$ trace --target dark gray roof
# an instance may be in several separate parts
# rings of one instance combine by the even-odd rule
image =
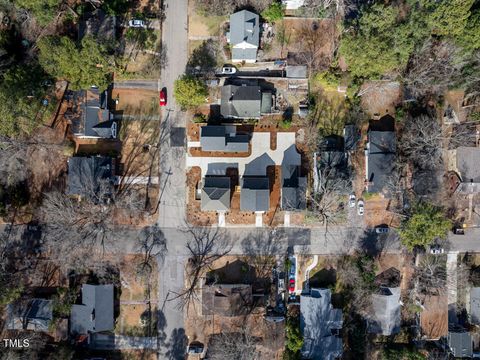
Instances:
[[[248,152],[248,147],[250,138],[248,134],[236,134],[236,126],[217,126],[212,125],[201,127],[200,141],[201,147],[203,151],[239,152]]]
[[[204,184],[201,195],[201,207],[202,211],[217,211],[228,210],[230,207],[230,177],[222,177],[206,176],[204,179]]]
[[[388,335],[395,334],[400,331],[401,314],[400,295],[400,288],[398,287],[394,288],[380,287],[380,292],[372,295],[371,314],[370,318],[368,320],[368,329],[369,333]]]
[[[240,201],[240,211],[268,211],[270,204],[269,200],[270,194],[269,185],[269,181],[268,177],[242,177],[240,181],[241,188]]]
[[[367,167],[367,180],[369,181],[368,188],[368,192],[382,192],[384,188],[388,176],[392,173],[394,165],[396,148],[396,141],[395,132],[385,131],[370,131],[368,134]]]
[[[461,177],[462,181],[468,183],[468,182],[479,183],[480,181],[480,148],[472,147],[459,147],[456,151],[456,160],[457,164],[456,165]]]
[[[90,196],[96,192],[97,192],[102,182],[112,179],[113,175],[113,163],[112,158],[108,157],[93,156],[91,157],[69,157],[68,165],[67,194],[72,195]]]
[[[258,118],[261,116],[262,102],[262,91],[260,86],[252,86],[246,85],[242,86],[232,85],[227,85],[222,87],[221,92],[221,102],[220,111],[222,116],[226,118]]]
[[[243,10],[230,15],[230,43],[234,46],[243,42],[253,45],[258,47],[259,43],[259,15],[256,14],[247,10]]]
[[[343,315],[341,309],[334,309],[331,303],[331,289],[311,289],[309,294],[302,294],[300,297],[300,328],[303,335],[304,341],[302,349],[302,358],[316,360],[333,360],[341,357],[343,352],[343,345],[341,336],[333,334],[342,328],[343,324]]]
[[[100,94],[97,88],[92,88],[88,90],[82,90],[74,92],[71,95],[73,105],[72,110],[66,113],[66,118],[70,120],[73,134],[77,136],[97,137],[106,138],[115,138],[117,133],[112,130],[108,131],[108,129],[112,129],[113,123],[117,126],[115,121],[111,120],[111,116],[106,104],[106,100],[102,102],[102,98],[106,98],[105,93]]]
[[[471,322],[474,324],[480,325],[480,287],[474,287],[470,289],[470,308]]]
[[[110,331],[114,329],[114,289],[113,285],[96,285],[84,284],[82,287],[82,305],[76,304],[72,306],[70,322],[70,332],[75,335],[86,334],[93,332]]]
[[[94,11],[85,15],[85,20],[80,21],[78,34],[80,39],[87,35],[93,36],[99,41],[106,43],[115,41],[116,20],[116,16],[107,15],[102,9],[98,9]]]
[[[448,343],[454,357],[471,357],[473,353],[472,337],[471,337],[470,333],[466,332],[448,332]]]
[[[49,325],[53,317],[52,312],[52,301],[43,299],[33,299],[26,301],[20,301],[7,305],[7,321],[6,325],[7,329],[16,330],[25,330],[48,331]]]
[[[236,316],[248,313],[249,307],[252,303],[252,289],[251,285],[245,284],[217,284],[209,286],[205,285],[202,289],[202,314],[207,315]]]
[[[305,177],[299,177],[300,173],[299,166],[289,165],[282,165],[282,176],[281,205],[282,209],[287,210],[302,210],[306,208],[306,187],[307,183]]]

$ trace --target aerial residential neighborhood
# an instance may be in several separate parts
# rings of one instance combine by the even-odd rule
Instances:
[[[6,0],[0,4],[0,360],[134,360],[439,360],[480,358],[480,0],[135,0]]]

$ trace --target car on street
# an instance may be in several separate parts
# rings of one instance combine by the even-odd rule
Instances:
[[[375,227],[375,232],[378,234],[385,234],[389,232],[389,227],[384,225],[380,225],[380,226]]]
[[[193,342],[189,344],[187,351],[188,354],[196,355],[197,354],[202,354],[204,351],[204,346],[202,343],[198,342]]]
[[[430,253],[433,254],[442,254],[446,251],[438,244],[434,244],[430,246]]]
[[[166,89],[164,88],[160,91],[159,98],[159,102],[160,106],[166,106],[167,102],[166,93]]]
[[[364,201],[361,199],[359,199],[357,205],[357,211],[358,215],[363,216],[364,214],[365,209],[364,208]]]
[[[349,197],[349,207],[354,208],[356,204],[356,198],[354,194],[350,194]]]
[[[224,65],[222,68],[221,74],[226,75],[231,75],[236,73],[237,71],[236,67],[232,65]]]
[[[289,292],[292,293],[295,291],[295,279],[291,278],[289,280]]]
[[[137,19],[131,19],[133,20],[129,20],[128,25],[129,27],[136,28],[142,28],[146,27],[145,22],[143,20]]]

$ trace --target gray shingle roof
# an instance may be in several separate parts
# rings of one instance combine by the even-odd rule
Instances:
[[[368,192],[382,192],[384,188],[386,180],[393,170],[396,150],[396,139],[395,132],[385,131],[369,131],[368,136],[367,165],[367,179],[370,183],[368,185]]]
[[[52,312],[52,301],[43,299],[32,299],[28,301],[21,301],[7,305],[7,319],[6,328],[14,330],[24,330],[47,331],[50,323],[53,317]]]
[[[289,78],[296,78],[303,79],[307,78],[307,66],[305,65],[289,65],[287,66],[286,67],[286,77]]]
[[[300,173],[299,166],[293,165],[286,165],[282,164],[282,176],[281,205],[282,209],[287,210],[300,210],[306,208],[306,185],[307,185],[305,177],[299,177]]]
[[[302,294],[300,297],[300,328],[303,335],[304,341],[302,349],[302,358],[316,360],[332,360],[341,357],[343,350],[343,345],[341,337],[332,334],[343,327],[343,315],[341,309],[334,309],[331,303],[331,289],[311,289],[309,294]]]
[[[472,337],[471,337],[470,333],[466,332],[448,332],[448,343],[454,357],[471,357],[473,353]]]
[[[455,151],[457,152],[456,156],[457,168],[459,170],[461,178],[463,182],[467,182],[480,183],[480,148],[470,147],[460,147]]]
[[[269,181],[268,177],[242,177],[240,181],[241,188],[240,201],[240,211],[268,211],[270,204],[269,200],[270,194],[269,185]]]
[[[226,118],[258,118],[261,116],[262,100],[262,91],[260,86],[247,86],[227,85],[222,87],[221,92],[221,102],[220,111],[222,116]]]
[[[109,111],[106,106],[106,100],[101,102],[101,97],[105,97],[104,93],[100,94],[98,89],[94,88],[77,91],[72,94],[73,107],[72,111],[76,114],[69,114],[66,116],[70,119],[72,131],[76,136],[98,137],[105,138],[114,138],[116,134],[111,131],[106,131],[103,129],[111,128],[113,123],[117,123],[111,119],[111,116]]]
[[[380,287],[380,292],[372,295],[372,302],[371,306],[372,312],[371,316],[368,321],[368,332],[377,334],[388,335],[398,333],[400,330],[401,315],[400,302],[400,288],[398,287],[394,288]]]
[[[201,207],[202,211],[219,211],[228,210],[230,207],[230,177],[220,177],[206,176],[204,179],[204,184],[201,195]]]
[[[480,287],[474,287],[470,289],[470,308],[471,322],[474,324],[480,324]]]
[[[257,50],[257,48],[232,48],[232,60],[237,61],[248,60],[253,61],[251,60],[256,60]]]
[[[110,180],[113,175],[113,167],[112,158],[108,157],[72,157],[68,159],[68,165],[67,194],[72,195],[90,196],[97,191],[100,185],[101,181]]]
[[[200,144],[203,151],[239,152],[248,152],[248,147],[250,138],[248,134],[236,134],[236,126],[215,126],[211,125],[201,127]]]
[[[111,331],[114,327],[114,289],[113,285],[96,285],[84,284],[82,287],[82,305],[72,305],[70,324],[70,332],[75,335],[86,334],[92,332]]]
[[[256,14],[247,10],[243,10],[230,15],[230,43],[234,46],[241,43],[245,41],[247,43],[258,47],[259,43],[259,15]]]

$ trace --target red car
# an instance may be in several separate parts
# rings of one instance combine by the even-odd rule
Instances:
[[[166,106],[167,102],[166,97],[166,90],[164,87],[160,92],[159,98],[159,102],[160,106]]]
[[[289,290],[290,292],[294,292],[295,290],[295,281],[292,277],[289,281]]]

